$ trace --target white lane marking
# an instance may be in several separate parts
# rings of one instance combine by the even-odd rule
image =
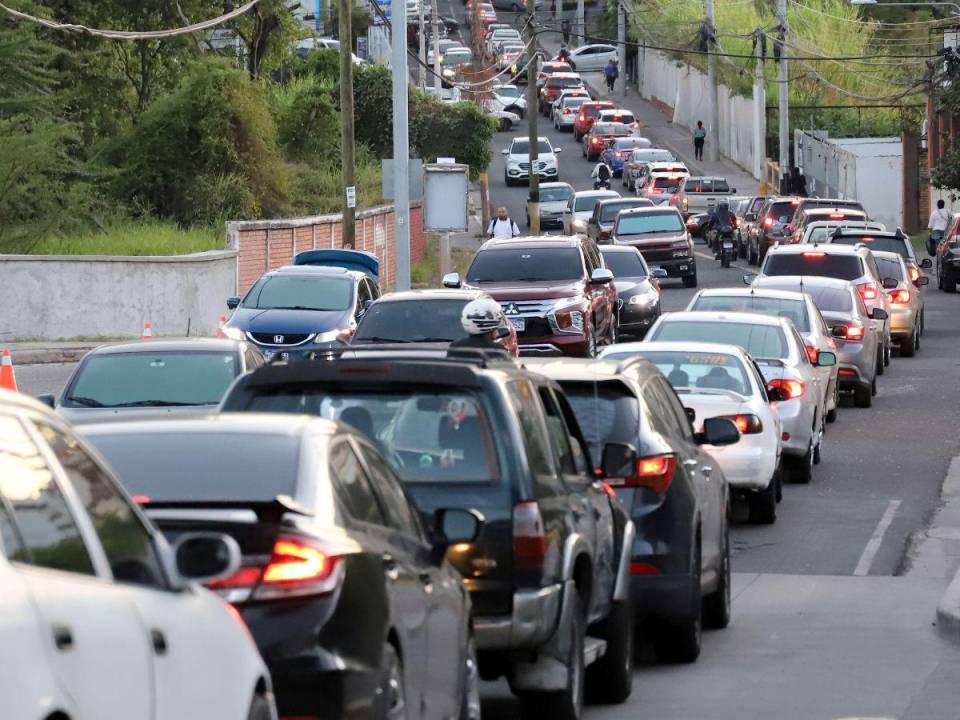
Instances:
[[[861,556],[857,565],[853,573],[854,576],[864,576],[868,574],[873,561],[879,550],[886,532],[889,528],[892,522],[894,516],[902,501],[898,499],[890,501],[886,510],[877,525]]]
[[[717,262],[718,262],[713,254],[704,253],[699,251],[695,251],[694,254],[699,257]],[[731,262],[731,267],[749,272],[756,272],[753,268],[743,266],[739,264]]]

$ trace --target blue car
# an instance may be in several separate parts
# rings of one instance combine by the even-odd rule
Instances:
[[[634,149],[639,148],[648,148],[652,145],[649,139],[641,137],[622,137],[613,139],[609,145],[601,152],[601,159],[611,170],[614,176],[618,177],[622,175],[625,163]]]
[[[282,267],[266,273],[257,280],[243,298],[233,297],[227,299],[227,307],[234,311],[223,331],[227,337],[247,341],[257,346],[268,358],[278,355],[285,359],[304,355],[314,350],[338,346],[348,341],[370,304],[381,296],[378,282],[379,262],[375,255],[360,251],[332,249],[306,251],[294,257],[294,265]]]

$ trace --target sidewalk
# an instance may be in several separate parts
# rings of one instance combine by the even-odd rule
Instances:
[[[96,341],[48,341],[0,343],[0,349],[10,349],[13,365],[23,365],[76,362],[82,358],[89,350],[111,341],[110,339],[103,339]]]

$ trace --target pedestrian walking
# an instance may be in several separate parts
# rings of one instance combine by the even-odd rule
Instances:
[[[570,35],[571,31],[571,23],[569,19],[564,18],[561,22],[561,29],[563,37],[563,44],[565,45],[569,44]],[[562,0],[558,0],[559,3]]]
[[[696,160],[703,161],[703,150],[706,136],[706,132],[702,121],[697,121],[697,126],[693,134],[695,157]]]
[[[604,71],[608,88],[608,92],[613,93],[615,83],[619,75],[619,69],[615,59],[611,58],[606,66]]]
[[[520,235],[520,230],[516,223],[510,218],[506,207],[499,207],[497,210],[497,216],[491,220],[487,230],[487,234],[489,238],[512,238]]]
[[[805,176],[798,167],[793,166],[788,177],[788,193],[794,195],[802,197],[807,197],[807,184]]]
[[[936,249],[946,233],[950,220],[950,214],[945,208],[945,202],[942,198],[937,201],[937,209],[931,213],[928,223],[929,236],[927,242],[927,249],[928,253],[931,257],[936,255]]]

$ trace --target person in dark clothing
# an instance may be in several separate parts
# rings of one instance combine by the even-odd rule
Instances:
[[[498,343],[495,334],[502,323],[502,311],[500,305],[490,298],[479,298],[466,304],[461,315],[461,323],[468,336],[452,342],[449,347],[448,355],[454,355],[461,351],[482,351],[506,354],[506,350]]]
[[[570,20],[565,18],[561,22],[561,29],[563,36],[563,41],[564,45],[568,45],[571,31],[571,24]],[[562,0],[556,0],[559,2]]]
[[[697,121],[697,125],[693,135],[695,155],[695,160],[703,161],[703,152],[706,135],[706,132],[702,121]]]
[[[719,259],[722,239],[720,234],[725,232],[732,233],[732,229],[735,225],[735,220],[733,215],[730,211],[727,199],[721,199],[717,205],[710,213],[706,224],[705,231],[712,230],[717,231],[713,241],[713,247],[716,258]]]
[[[788,193],[792,195],[803,197],[807,196],[807,185],[805,175],[795,166],[793,166],[788,177]]]
[[[616,60],[611,58],[605,68],[604,72],[608,88],[608,92],[613,92],[615,83],[619,75],[619,69]]]

